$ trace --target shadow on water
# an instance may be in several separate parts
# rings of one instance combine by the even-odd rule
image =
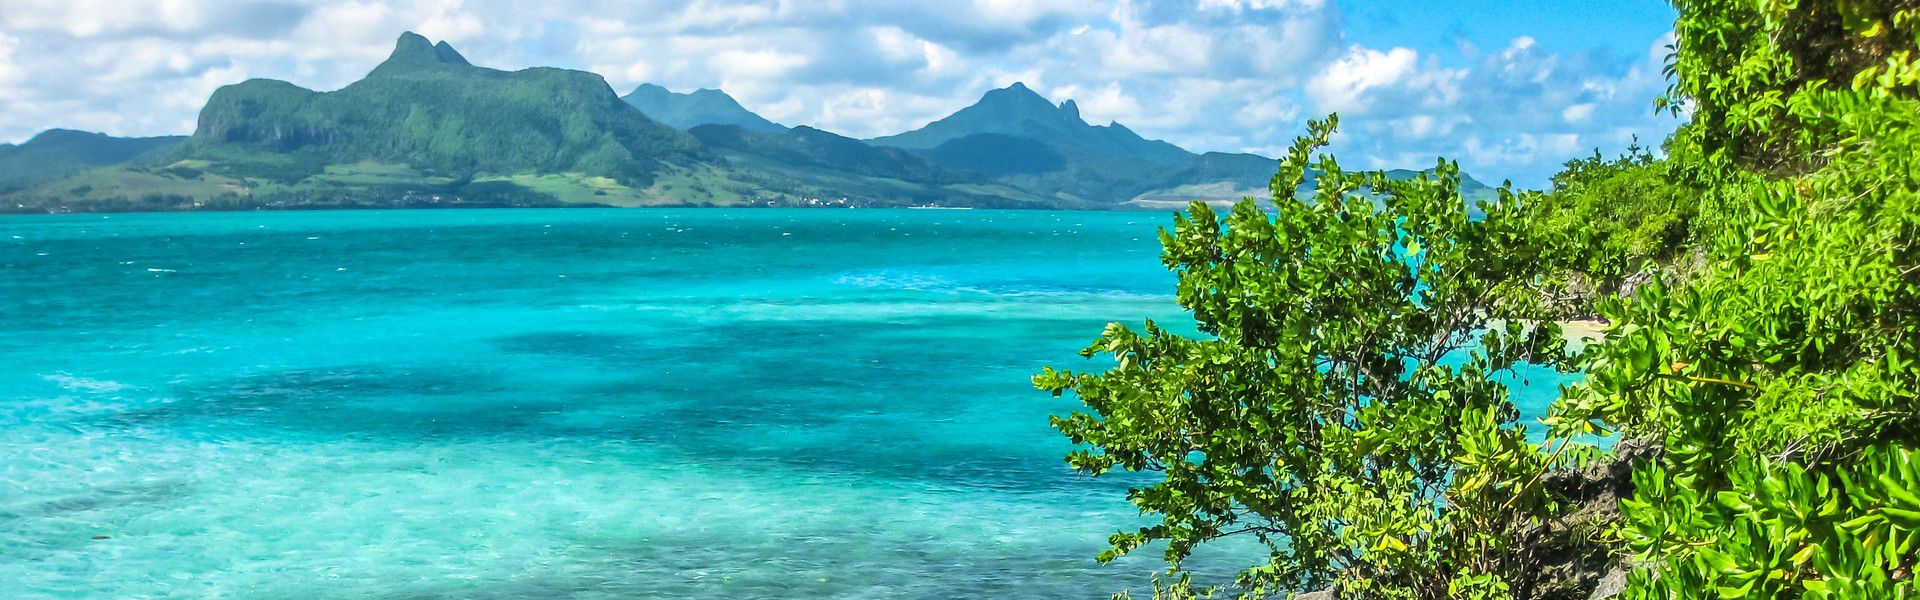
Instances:
[[[463,366],[359,365],[254,373],[225,380],[176,386],[165,403],[90,418],[95,426],[118,430],[160,428],[198,437],[326,441],[346,438],[406,441],[518,438],[540,440],[575,438],[611,439],[648,445],[691,461],[772,467],[806,473],[916,481],[935,488],[1039,492],[1115,484],[1089,482],[1065,469],[1060,459],[1067,446],[1046,427],[1051,399],[1026,389],[1027,361],[996,356],[990,342],[955,339],[927,323],[769,322],[747,326],[642,334],[560,331],[503,336],[492,340],[504,362],[530,361],[587,374],[556,385],[515,379],[505,372]],[[964,374],[928,381],[920,375],[931,362]]]
[[[212,384],[180,386],[170,390],[171,402],[92,418],[105,428],[116,429],[174,425],[182,421],[203,420],[245,421],[260,426],[302,428],[393,430],[419,427],[419,423],[391,418],[409,408],[439,406],[431,412],[460,412],[466,408],[457,399],[498,393],[506,388],[485,372],[455,368],[394,368],[364,365],[314,369],[299,369],[252,374]]]
[[[59,517],[102,510],[118,510],[126,507],[169,503],[189,497],[193,492],[192,486],[182,481],[160,481],[93,487],[84,492],[20,506],[10,510],[0,511],[0,520],[13,519],[35,519]]]

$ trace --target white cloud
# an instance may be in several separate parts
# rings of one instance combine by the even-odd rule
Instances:
[[[15,53],[19,45],[19,39],[0,30],[0,90],[6,90],[22,76],[22,69],[16,64]]]
[[[1594,113],[1596,105],[1590,102],[1588,103],[1577,104],[1566,107],[1562,112],[1562,118],[1570,124],[1578,124],[1588,121]]]
[[[722,50],[707,59],[707,65],[720,74],[723,79],[759,79],[779,77],[796,68],[807,64],[809,57],[773,50],[735,50]]]
[[[1112,121],[1129,122],[1142,122],[1146,112],[1137,98],[1125,92],[1117,82],[1110,82],[1101,87],[1076,94],[1058,94],[1057,102],[1075,98],[1084,120],[1098,124]]]
[[[1237,13],[1249,10],[1267,10],[1297,7],[1318,8],[1325,4],[1320,0],[1200,0],[1197,7],[1201,10],[1229,10]]]
[[[1394,48],[1383,52],[1354,45],[1347,55],[1329,65],[1309,82],[1306,89],[1309,97],[1324,111],[1364,112],[1369,108],[1372,99],[1369,92],[1386,87],[1399,85],[1414,72],[1419,55],[1409,48]]]
[[[1460,160],[1464,170],[1493,181],[1509,177],[1524,185],[1540,185],[1565,160],[1598,147],[1615,152],[1637,136],[1646,141],[1662,138],[1677,123],[1651,113],[1651,99],[1663,88],[1657,57],[1618,63],[1598,53],[1560,54],[1544,51],[1533,38],[1522,35],[1497,52],[1479,55],[1474,65],[1445,66],[1407,49],[1380,51],[1357,46],[1323,70],[1307,86],[1307,95],[1319,112],[1340,112],[1347,134],[1337,139],[1335,149],[1347,157],[1360,156],[1363,167],[1404,167],[1412,158],[1442,155]]]

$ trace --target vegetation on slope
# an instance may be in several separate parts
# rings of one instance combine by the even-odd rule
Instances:
[[[1910,459],[1920,433],[1920,181],[1915,142],[1920,142],[1920,56],[1920,6],[1901,1],[1815,2],[1680,1],[1676,79],[1668,103],[1686,102],[1695,116],[1670,144],[1681,174],[1704,183],[1698,230],[1704,265],[1691,279],[1600,304],[1600,312],[1618,325],[1590,357],[1588,384],[1568,395],[1557,417],[1565,428],[1590,423],[1664,440],[1667,458],[1636,473],[1637,495],[1625,505],[1624,537],[1646,567],[1635,572],[1629,598],[1779,597],[1892,598],[1916,594],[1912,573],[1920,547],[1920,464]]]
[[[1670,280],[1685,277],[1698,258],[1693,255],[1695,224],[1698,220],[1701,188],[1673,172],[1675,166],[1637,145],[1611,160],[1599,154],[1566,162],[1564,170],[1554,176],[1548,201],[1533,204],[1531,214],[1537,234],[1546,238],[1572,261],[1549,288],[1555,292],[1553,300],[1561,316],[1592,318],[1596,300],[1616,295],[1628,294],[1659,275]]]

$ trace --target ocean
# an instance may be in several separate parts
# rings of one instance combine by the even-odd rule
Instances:
[[[1159,264],[1156,231],[1170,214],[960,210],[521,209],[0,216],[0,595],[10,598],[967,597],[1099,598],[1142,585],[1159,564],[1154,550],[1101,567],[1092,558],[1113,531],[1143,523],[1124,497],[1128,479],[1080,477],[1060,460],[1070,447],[1046,422],[1078,405],[1031,389],[1027,378],[1047,364],[1086,370],[1107,366],[1074,354],[1111,321],[1157,320],[1191,332],[1172,298],[1173,277]],[[1521,392],[1522,413],[1539,415],[1560,380],[1544,373]],[[1204,551],[1196,565],[1232,566],[1235,548]]]

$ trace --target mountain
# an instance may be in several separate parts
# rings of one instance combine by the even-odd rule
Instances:
[[[1064,206],[1100,208],[1163,208],[1183,206],[1190,201],[1234,201],[1244,197],[1266,198],[1268,184],[1277,169],[1277,160],[1257,155],[1212,152],[1196,155],[1168,142],[1146,139],[1117,123],[1097,127],[1084,122],[1073,99],[1055,105],[1023,84],[1018,83],[986,92],[978,102],[917,130],[869,140],[875,144],[911,149],[939,167],[976,174],[1046,197]],[[1489,195],[1491,190],[1466,176],[1463,185],[1470,199]],[[1394,176],[1409,177],[1418,172],[1394,171]],[[1296,195],[1310,190],[1311,180]]]
[[[209,100],[182,157],[220,160],[232,174],[287,178],[319,172],[325,165],[366,161],[401,163],[433,174],[457,177],[491,174],[570,172],[612,178],[626,185],[647,185],[668,168],[694,165],[708,159],[695,139],[650,119],[621,101],[597,74],[552,68],[535,68],[508,72],[473,66],[445,42],[434,44],[415,33],[401,35],[390,57],[365,78],[335,92],[315,92],[281,81],[256,79],[218,89]]]
[[[655,84],[643,84],[621,99],[655,120],[684,131],[703,125],[736,125],[755,133],[778,133],[788,128],[767,120],[743,107],[729,95],[719,90],[700,89],[690,93],[675,93]]]
[[[852,138],[804,126],[776,133],[756,133],[736,125],[701,125],[689,132],[724,157],[741,178],[755,181],[763,190],[782,192],[799,197],[802,205],[857,203],[861,205],[898,206],[956,206],[1026,208],[1058,206],[1053,198],[1032,193],[979,174],[952,170],[933,164],[915,153],[896,148],[873,146]]]
[[[1158,164],[1174,164],[1190,159],[1192,154],[1170,143],[1145,139],[1118,123],[1101,126],[1090,125],[1082,119],[1076,103],[1071,100],[1055,105],[1023,84],[1015,83],[1008,87],[989,91],[976,103],[919,129],[871,140],[874,144],[912,149],[929,150],[966,137],[985,134],[1032,139],[1055,146],[1101,156],[1139,159]]]
[[[1050,145],[1035,139],[1001,134],[984,133],[971,135],[946,142],[925,153],[930,159],[950,167],[998,177],[1037,174],[1061,170],[1067,166],[1067,156]]]
[[[1052,199],[1058,205],[1087,208],[1115,208],[1154,190],[1211,191],[1238,191],[1179,178],[1199,157],[1168,142],[1146,139],[1117,123],[1099,127],[1084,122],[1074,101],[1068,100],[1056,105],[1018,82],[1010,86],[986,92],[978,102],[917,130],[870,140],[875,144],[913,150],[941,168],[973,173]],[[1270,162],[1261,167],[1269,177],[1275,166]],[[1244,179],[1243,174],[1236,173],[1222,177]],[[1199,199],[1238,199],[1208,196]]]
[[[50,129],[34,136],[20,145],[0,145],[0,190],[17,189],[67,176],[85,169],[123,164],[170,150],[186,139],[181,136],[134,138],[119,138],[97,133],[60,129]]]

